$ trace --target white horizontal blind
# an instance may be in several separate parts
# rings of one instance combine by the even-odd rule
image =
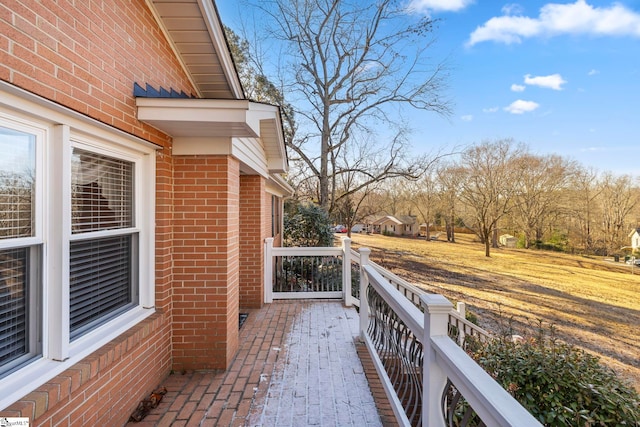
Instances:
[[[27,313],[27,300],[28,284],[27,272],[28,248],[0,250],[0,366],[3,366],[29,352],[28,344]]]
[[[129,305],[133,301],[131,288],[132,278],[132,235],[126,235],[109,238],[94,239],[71,242],[70,265],[70,325],[71,337],[74,338]]]
[[[76,148],[73,152],[72,169],[72,229],[74,233],[129,227],[133,226],[133,163],[105,156]]]

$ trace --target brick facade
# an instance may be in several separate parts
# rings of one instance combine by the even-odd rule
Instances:
[[[271,197],[265,191],[265,177],[240,175],[239,161],[229,156],[172,156],[172,138],[137,119],[133,83],[145,83],[191,94],[196,91],[144,0],[120,1],[101,0],[44,2],[33,0],[11,0],[0,5],[0,80],[71,109],[93,119],[160,146],[156,153],[155,314],[9,407],[0,409],[0,416],[29,416],[35,425],[123,425],[140,401],[169,374],[170,370],[221,369],[228,367],[238,348],[238,307],[260,307],[263,301],[262,278],[263,239],[270,234]]]
[[[174,232],[174,271],[173,320],[174,370],[206,369],[226,369],[238,346],[239,215],[239,168],[237,160],[222,156],[179,156],[174,159],[174,203],[175,207]]]
[[[242,175],[240,181],[240,294],[241,308],[260,308],[264,300],[263,278],[264,270],[263,260],[264,256],[264,238],[270,230],[266,228],[267,224],[267,216],[265,200],[266,193],[264,179],[258,176],[252,176]],[[268,225],[270,226],[270,217]]]

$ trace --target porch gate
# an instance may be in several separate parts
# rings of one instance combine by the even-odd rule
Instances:
[[[276,299],[344,299],[346,305],[352,305],[351,288],[352,275],[351,246],[351,239],[343,238],[341,247],[273,247],[273,238],[266,238],[265,243],[265,302],[269,303]]]

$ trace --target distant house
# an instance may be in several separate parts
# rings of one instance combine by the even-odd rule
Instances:
[[[416,235],[418,231],[416,223],[416,216],[398,216],[388,215],[373,221],[374,231],[383,234],[392,234],[400,236],[412,236]]]
[[[504,234],[499,237],[500,244],[505,247],[510,248],[515,248],[517,243],[517,238],[511,235],[507,234]]]
[[[633,230],[632,230],[628,236],[631,240],[631,248],[634,250],[640,249],[640,227]]]

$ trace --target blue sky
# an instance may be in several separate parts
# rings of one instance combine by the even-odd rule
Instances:
[[[599,171],[640,176],[640,0],[607,1],[585,0],[544,2],[530,0],[517,3],[475,0],[411,0],[412,13],[423,13],[439,20],[433,58],[447,59],[451,68],[446,95],[453,101],[453,116],[446,118],[425,111],[412,114],[413,134],[411,141],[416,153],[429,152],[445,147],[462,147],[486,140],[510,138],[528,145],[531,152],[542,155],[557,154]],[[223,23],[236,30],[241,26],[237,0],[216,0]]]

